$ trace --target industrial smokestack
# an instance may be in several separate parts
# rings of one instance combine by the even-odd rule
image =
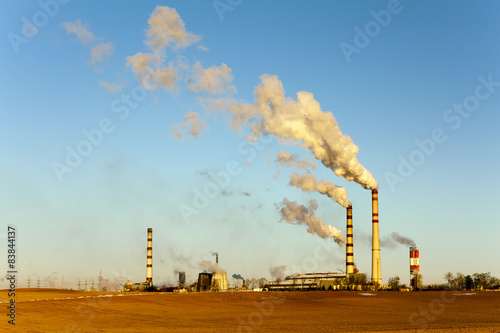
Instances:
[[[420,268],[419,261],[419,250],[415,247],[417,246],[413,246],[411,247],[410,248],[410,285],[412,289],[414,289],[418,287],[417,282],[418,277]]]
[[[148,228],[147,250],[147,271],[146,282],[148,286],[152,286],[152,228]]]
[[[380,257],[380,248],[379,231],[378,208],[378,192],[375,188],[372,191],[372,283],[377,285],[381,285],[382,280],[381,276]]]
[[[347,239],[346,248],[346,273],[349,274],[353,274],[354,272],[353,246],[353,235],[352,212],[352,205],[347,206],[347,222],[346,235]]]
[[[218,252],[213,252],[212,254],[216,256],[216,263],[218,266]]]

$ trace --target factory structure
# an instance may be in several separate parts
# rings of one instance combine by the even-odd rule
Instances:
[[[197,292],[204,291],[224,291],[228,290],[229,286],[228,287],[227,272],[215,272],[211,273],[207,272],[203,272],[199,274],[197,286]]]
[[[363,284],[367,277],[363,274],[360,274],[354,263],[353,221],[353,206],[349,205],[346,209],[346,268],[345,273],[314,273],[296,274],[285,277],[285,281],[272,282],[267,284],[266,287],[269,291],[285,290],[361,290],[368,287]],[[372,191],[372,265],[371,288],[377,289],[382,286],[380,258],[379,224],[378,215],[378,190],[374,189]]]
[[[382,286],[379,231],[378,204],[378,189],[372,189],[372,257],[371,282],[367,284],[365,274],[359,272],[354,262],[353,221],[353,206],[349,205],[346,209],[346,271],[341,273],[330,272],[324,273],[298,273],[285,277],[284,281],[269,282],[265,285],[264,290],[275,291],[302,290],[354,290],[373,289],[377,290]],[[138,283],[127,281],[124,287],[125,291],[176,291],[180,290],[185,291],[186,286],[186,272],[178,272],[178,287],[156,287],[153,283],[152,228],[147,228],[147,237],[146,281]],[[228,281],[226,272],[218,268],[219,258],[218,252],[214,252],[216,269],[199,273],[197,282],[190,288],[199,292],[214,291],[225,291],[229,289]],[[418,290],[422,288],[422,278],[420,274],[419,250],[413,245],[410,249],[410,290]]]

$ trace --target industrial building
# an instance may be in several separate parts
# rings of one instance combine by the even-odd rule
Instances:
[[[228,285],[227,274],[226,272],[217,272],[211,273],[207,272],[203,272],[199,274],[197,286],[197,292],[204,291],[224,291],[228,289]]]
[[[353,208],[350,204],[346,209],[346,273],[299,273],[285,277],[284,281],[268,283],[265,287],[270,291],[279,290],[327,290],[350,289],[360,290],[366,286],[366,274],[360,274],[354,263],[353,222]],[[378,288],[382,286],[380,258],[379,223],[378,214],[378,190],[372,188],[372,260],[370,288]],[[196,290],[200,292],[205,291],[224,291],[229,289],[227,273],[222,270],[215,268],[211,271],[199,273]],[[128,282],[126,289],[145,290],[159,290],[153,285],[152,270],[152,228],[147,229],[147,248],[146,281],[134,284]],[[419,273],[419,251],[414,247],[410,247],[410,271],[411,277],[410,284],[413,290],[418,289],[421,284],[421,277]],[[185,272],[178,272],[178,288],[184,288],[186,281]],[[218,253],[213,251],[216,267],[218,267]]]

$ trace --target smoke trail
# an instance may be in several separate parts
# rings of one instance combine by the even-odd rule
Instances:
[[[234,274],[231,276],[235,279],[245,280],[244,279],[240,274],[239,274]]]
[[[309,201],[309,208],[301,205],[294,201],[290,201],[285,198],[282,203],[276,205],[281,214],[281,219],[289,223],[294,221],[297,224],[308,225],[307,233],[316,234],[322,238],[333,238],[337,244],[345,244],[345,238],[338,229],[330,225],[325,225],[321,219],[316,216],[314,212],[317,208],[317,203],[314,199]]]
[[[411,239],[407,237],[401,235],[395,232],[393,232],[392,234],[391,232],[391,237],[397,242],[403,245],[412,246],[416,246],[416,243]]]
[[[356,156],[359,150],[350,137],[342,133],[332,113],[322,111],[319,104],[310,92],[298,92],[295,100],[285,97],[282,83],[277,76],[265,74],[260,76],[261,82],[255,89],[255,100],[253,104],[241,104],[234,101],[226,104],[226,108],[232,115],[233,127],[239,128],[243,125],[249,126],[254,136],[273,135],[284,142],[300,144],[311,151],[315,157],[338,176],[358,183],[366,189],[375,189],[379,186],[372,174],[360,164]]]
[[[286,151],[281,151],[277,156],[275,160],[275,164],[279,166],[280,165],[285,165],[289,167],[295,167],[299,169],[306,169],[310,168],[315,169],[316,165],[307,161],[298,159],[297,157],[293,155]]]
[[[217,264],[207,260],[204,260],[199,262],[199,267],[205,271],[205,272],[214,273],[225,273],[226,271]]]
[[[286,265],[282,265],[280,266],[275,266],[270,268],[269,270],[271,275],[274,280],[279,282],[284,280],[285,274],[286,273],[284,273],[287,266]]]
[[[300,175],[296,173],[291,175],[289,184],[296,187],[308,192],[317,191],[326,195],[334,200],[342,206],[347,208],[351,204],[348,200],[345,188],[337,186],[329,182],[324,180],[318,181],[316,177],[310,174],[306,174]]]

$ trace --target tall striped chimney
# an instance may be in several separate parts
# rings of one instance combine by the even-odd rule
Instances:
[[[147,272],[146,283],[150,286],[152,286],[152,228],[148,228],[147,250]]]
[[[347,228],[346,233],[347,237],[346,248],[346,273],[349,274],[353,274],[354,272],[353,248],[353,235],[352,212],[352,205],[347,206]]]
[[[379,231],[378,208],[378,192],[375,188],[372,191],[372,283],[377,285],[381,285],[382,281],[381,275],[380,258],[380,250]]]
[[[411,289],[417,289],[418,287],[418,283],[417,281],[420,268],[419,261],[419,251],[416,247],[412,246],[411,248],[410,246],[410,285]]]

